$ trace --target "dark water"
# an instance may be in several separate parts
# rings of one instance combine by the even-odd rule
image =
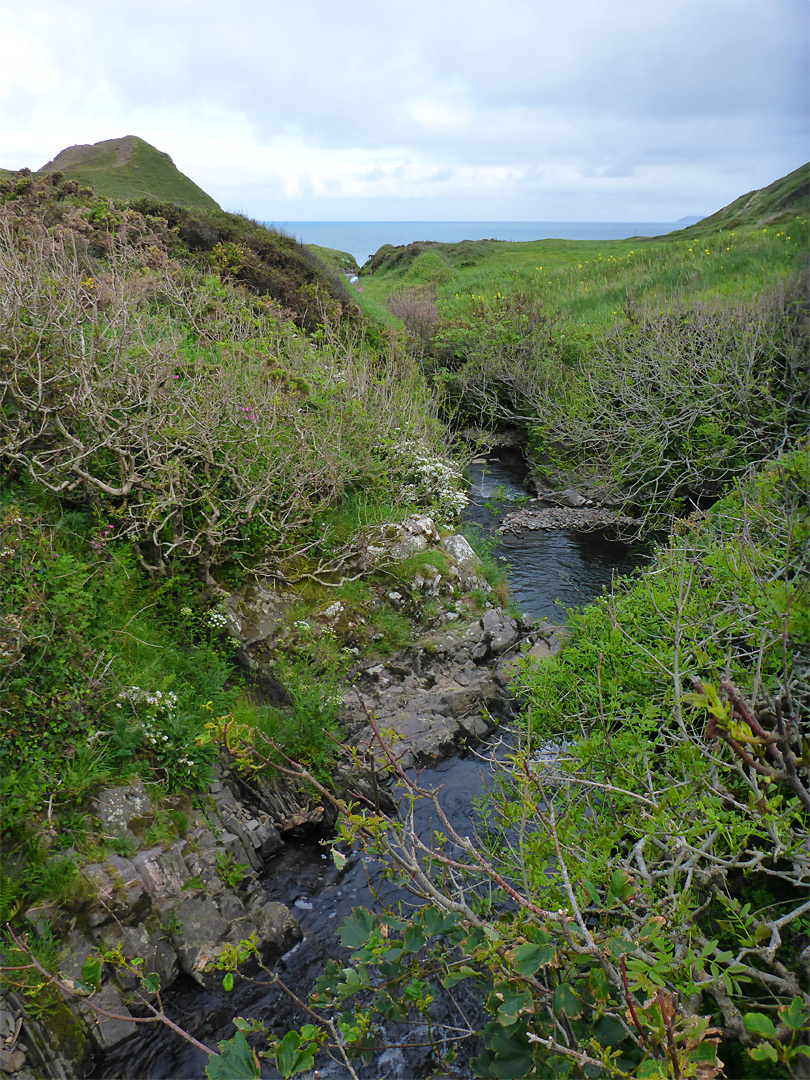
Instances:
[[[558,623],[567,622],[567,609],[584,605],[611,585],[616,576],[629,574],[646,560],[648,548],[638,545],[629,545],[609,538],[601,531],[586,533],[573,530],[524,530],[520,536],[496,533],[500,518],[517,507],[518,500],[527,498],[521,482],[526,469],[519,456],[515,455],[473,462],[468,471],[471,501],[465,515],[468,521],[487,535],[498,539],[494,552],[507,568],[512,598],[521,610],[537,619]]]
[[[408,893],[384,879],[380,865],[357,853],[338,871],[325,844],[311,843],[290,846],[267,869],[265,883],[267,898],[287,904],[298,919],[305,938],[285,959],[278,975],[304,1000],[327,959],[342,954],[334,931],[356,906],[413,904]],[[627,573],[643,560],[644,554],[595,534],[585,535],[569,530],[500,537],[494,553],[508,564],[513,597],[525,613],[560,624],[566,620],[566,608],[586,603],[610,583],[615,573]],[[171,1018],[209,1046],[234,1034],[233,1015],[258,1016],[279,1035],[311,1019],[279,986],[262,987],[240,982],[232,993],[204,991],[189,981],[177,984],[164,998]],[[94,1076],[110,1080],[195,1080],[204,1076],[206,1056],[166,1029],[155,1025],[137,1043],[109,1054]],[[473,755],[449,759],[419,773],[422,786],[441,787],[443,809],[462,836],[475,834],[475,800],[486,788],[489,773],[484,762]],[[500,520],[491,509],[506,513],[513,502],[526,494],[520,483],[525,469],[517,456],[474,463],[470,470],[471,500],[466,516],[469,523],[492,536]],[[417,812],[419,835],[429,835],[439,826],[428,803]],[[409,1051],[408,1064],[419,1074],[417,1059]],[[322,1077],[339,1077],[341,1072],[322,1071]],[[267,1063],[262,1076],[277,1076]]]
[[[305,938],[284,959],[278,973],[281,979],[305,1000],[327,959],[347,956],[334,933],[355,907],[375,907],[378,903],[407,912],[416,903],[411,895],[393,882],[384,880],[381,865],[363,854],[351,854],[340,871],[331,858],[329,845],[312,842],[289,846],[268,866],[264,882],[267,898],[289,905],[299,922]],[[231,1019],[235,1015],[255,1016],[263,1020],[278,1036],[312,1019],[280,986],[261,986],[242,981],[231,993],[204,990],[185,978],[163,996],[169,1017],[209,1046],[236,1033]],[[142,1039],[110,1053],[92,1076],[115,1080],[203,1080],[207,1056],[164,1027],[157,1025],[146,1030]],[[488,770],[484,762],[472,754],[463,758],[448,759],[418,773],[419,782],[426,787],[440,788],[443,810],[463,835],[473,834],[474,802],[486,785]],[[430,804],[417,804],[415,819],[420,835],[430,835],[440,825]],[[408,1050],[408,1065],[420,1071],[428,1065],[423,1051]],[[275,1078],[278,1074],[269,1062],[263,1062],[262,1077]],[[321,1069],[322,1080],[342,1078],[345,1073]],[[379,1078],[377,1066],[369,1066],[369,1071],[358,1069],[361,1076]],[[476,1002],[465,1003],[468,1014],[475,1009]]]
[[[487,239],[521,242],[549,239],[563,239],[584,241],[625,239],[637,236],[656,236],[666,234],[684,226],[676,223],[624,222],[520,222],[486,221],[462,222],[434,221],[329,222],[307,221],[303,222],[264,222],[270,226],[279,228],[302,243],[313,244],[350,253],[361,266],[385,244],[399,246],[418,241],[432,241],[446,243]]]

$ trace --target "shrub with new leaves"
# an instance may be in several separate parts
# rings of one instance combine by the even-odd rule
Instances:
[[[40,215],[21,219],[6,208],[0,221],[0,273],[4,282],[0,361],[0,463],[23,472],[62,499],[97,506],[114,525],[115,535],[129,537],[144,567],[164,574],[179,560],[193,560],[207,584],[222,565],[279,571],[279,561],[305,543],[314,517],[356,487],[381,492],[400,482],[400,454],[390,461],[386,448],[395,427],[407,429],[437,461],[444,456],[428,395],[418,375],[399,364],[369,357],[361,342],[327,330],[308,340],[275,304],[172,259],[130,210],[111,225],[100,256],[77,243],[77,229],[48,229]]]

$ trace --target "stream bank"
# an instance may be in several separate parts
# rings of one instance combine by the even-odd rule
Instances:
[[[233,1013],[271,1007],[281,1031],[303,1020],[279,990],[268,1005],[266,993],[241,983],[230,996],[221,990],[221,976],[205,970],[220,951],[256,931],[262,960],[290,972],[302,997],[333,948],[331,932],[354,906],[373,903],[368,865],[359,858],[339,873],[319,845],[335,823],[332,807],[284,782],[248,780],[226,767],[196,809],[186,800],[172,808],[185,819],[185,833],[171,842],[83,868],[95,898],[64,924],[63,975],[77,980],[88,953],[120,944],[124,957],[142,956],[171,991],[165,998],[178,1023],[208,1043],[231,1036]],[[437,601],[438,613],[411,646],[385,658],[357,660],[350,673],[351,688],[344,697],[341,720],[349,743],[365,766],[344,771],[338,783],[370,796],[376,749],[368,719],[371,714],[390,733],[403,765],[426,768],[425,777],[441,776],[455,821],[469,831],[473,796],[486,784],[479,761],[464,755],[514,715],[517,704],[509,691],[509,667],[522,651],[540,660],[556,651],[564,634],[559,598],[568,604],[586,601],[611,579],[618,555],[628,551],[598,537],[555,532],[516,539],[496,532],[503,504],[524,497],[516,475],[520,463],[487,465],[471,474],[472,500],[467,518],[496,539],[496,557],[508,563],[517,603],[529,616],[510,615],[500,609],[464,536],[440,536],[432,519],[422,515],[393,528],[384,540],[399,559],[435,550],[443,559],[422,563],[409,582],[389,590],[385,599],[392,608],[411,613],[428,599]],[[140,1038],[137,1010],[130,1013],[125,1000],[136,984],[131,971],[108,970],[99,998],[116,1018],[99,1020],[85,1008],[37,1037],[41,1067],[47,1075],[71,1077],[195,1077],[204,1074],[204,1056],[166,1029],[149,1028],[149,1040]],[[225,600],[242,662],[261,685],[274,689],[271,654],[290,600],[257,583]],[[107,830],[137,848],[154,809],[138,786],[101,793],[95,811]],[[343,632],[353,613],[338,602],[319,612],[317,631],[338,625]],[[472,595],[487,597],[482,614],[473,613]],[[43,926],[53,913],[41,911]]]

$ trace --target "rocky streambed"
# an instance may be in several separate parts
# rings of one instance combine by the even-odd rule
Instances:
[[[178,1023],[209,1044],[233,1034],[230,1016],[257,1006],[257,999],[223,994],[221,973],[210,970],[220,954],[254,932],[262,962],[295,973],[297,991],[304,997],[329,951],[333,930],[353,905],[373,903],[367,884],[371,869],[360,865],[337,873],[318,842],[330,834],[336,815],[331,804],[279,777],[245,777],[225,761],[203,798],[174,797],[156,807],[141,784],[103,790],[94,802],[95,817],[119,853],[81,868],[87,884],[86,901],[72,910],[39,909],[28,913],[34,926],[55,925],[65,943],[59,969],[64,979],[79,983],[87,957],[117,948],[119,964],[105,964],[95,1010],[67,995],[47,1021],[28,1017],[23,1028],[19,1000],[0,1001],[0,1024],[7,1034],[0,1068],[23,1080],[41,1077],[202,1077],[205,1057],[165,1028],[144,1027],[151,996],[133,1006],[137,958],[160,977],[161,1003],[176,1012]],[[383,529],[357,556],[356,572],[371,571],[374,565],[434,552],[438,558],[421,560],[409,578],[385,589],[375,601],[414,618],[431,603],[435,612],[411,645],[385,657],[359,656],[349,672],[340,715],[349,753],[336,770],[335,787],[373,800],[381,797],[372,781],[380,751],[370,719],[385,732],[404,768],[440,769],[462,830],[471,829],[471,791],[483,783],[481,766],[465,755],[513,717],[519,704],[508,687],[515,662],[542,662],[560,647],[565,627],[547,617],[559,595],[579,603],[596,593],[617,559],[577,533],[547,532],[552,547],[533,548],[532,525],[523,523],[520,539],[505,535],[497,548],[517,583],[522,608],[543,595],[531,616],[516,617],[501,610],[467,541],[460,535],[441,536],[431,518],[423,516]],[[263,692],[283,696],[271,658],[289,631],[288,613],[296,597],[259,580],[223,599],[240,660]],[[472,480],[472,517],[493,533],[502,520],[488,504],[493,484],[500,494],[520,491],[513,474],[488,467]],[[322,633],[362,634],[364,620],[342,601],[322,604],[308,628],[315,649]],[[152,825],[168,816],[178,827],[162,842],[144,843]],[[276,998],[261,1005],[289,1026],[302,1021]],[[583,595],[581,566],[594,565]],[[393,809],[396,794],[384,793]]]
[[[9,1032],[0,1068],[18,1077],[146,1076],[140,1052],[150,1003],[157,1004],[157,994],[143,992],[135,965],[159,976],[161,995],[177,983],[210,993],[223,979],[212,967],[223,952],[254,933],[263,963],[277,965],[302,937],[294,897],[271,899],[269,887],[278,857],[291,845],[328,835],[336,818],[332,805],[281,777],[246,777],[223,761],[217,777],[202,798],[168,797],[157,807],[141,782],[103,790],[94,801],[93,811],[102,832],[119,852],[80,867],[86,885],[84,902],[66,910],[44,905],[28,911],[29,921],[44,934],[54,925],[64,941],[59,974],[69,987],[86,979],[86,959],[116,949],[119,962],[105,965],[93,1005],[67,994],[46,1021],[27,1020],[23,1039],[19,1038],[20,1001],[0,1002],[0,1018]],[[482,742],[499,723],[513,716],[516,704],[508,689],[510,668],[521,651],[547,656],[560,639],[556,628],[516,619],[491,605],[477,616],[464,601],[471,590],[488,591],[475,554],[461,535],[440,537],[431,518],[406,521],[387,540],[397,559],[432,547],[443,555],[438,568],[425,562],[410,580],[387,592],[386,602],[399,609],[430,597],[442,597],[438,613],[411,646],[384,658],[358,659],[349,672],[341,719],[351,756],[339,765],[335,788],[370,793],[369,779],[378,750],[369,718],[385,729],[404,767],[434,763]],[[252,671],[259,686],[272,680],[271,647],[283,624],[278,594],[258,583],[225,601],[243,664]],[[321,630],[349,616],[338,602],[319,612]],[[174,833],[162,842],[145,843],[157,820],[175,822]],[[148,1075],[202,1075],[202,1067],[174,1063]]]

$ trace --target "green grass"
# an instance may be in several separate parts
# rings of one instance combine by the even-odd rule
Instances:
[[[602,328],[624,318],[628,303],[644,298],[666,305],[674,296],[686,295],[746,302],[763,289],[806,264],[808,245],[807,216],[776,225],[740,228],[709,234],[682,231],[662,238],[633,238],[617,241],[586,241],[548,240],[525,242],[480,241],[441,245],[441,265],[452,268],[452,277],[435,283],[435,301],[440,317],[452,322],[477,317],[482,307],[496,308],[504,298],[522,291],[536,296],[548,310],[570,325]],[[404,259],[390,269],[384,263],[375,273],[362,275],[363,290],[358,301],[369,314],[378,313],[390,296],[417,282],[413,272],[428,253],[418,251],[412,260]]]
[[[689,235],[719,229],[727,230],[744,225],[763,225],[777,223],[784,215],[795,216],[807,216],[810,205],[810,167],[806,164],[764,188],[742,195],[720,210],[685,230]]]
[[[344,274],[359,274],[359,268],[354,256],[346,252],[313,244],[305,244],[304,246],[333,272]]]
[[[180,205],[217,209],[216,201],[176,168],[171,158],[140,138],[127,137],[122,139],[106,140],[76,151],[63,151],[43,172],[61,171],[67,177],[94,188],[99,195],[119,201],[130,201],[149,196]]]

